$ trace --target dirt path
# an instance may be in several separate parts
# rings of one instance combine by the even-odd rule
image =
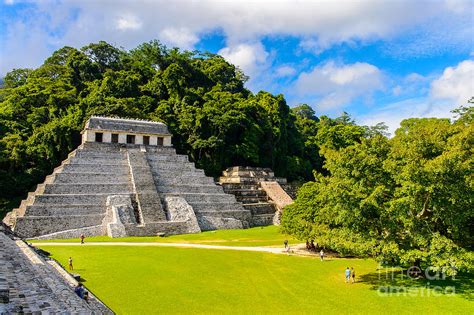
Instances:
[[[171,243],[139,242],[87,242],[83,244],[77,243],[55,243],[45,242],[43,243],[33,243],[32,245],[37,247],[46,246],[146,246],[169,247],[194,248],[198,248],[220,250],[230,250],[245,251],[264,252],[278,254],[286,254],[283,248],[265,247],[235,246],[209,245],[202,244],[180,243]]]

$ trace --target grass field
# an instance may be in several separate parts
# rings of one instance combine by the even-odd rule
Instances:
[[[277,226],[266,226],[240,230],[224,230],[208,231],[197,234],[187,234],[162,237],[136,237],[112,238],[105,236],[90,237],[86,238],[86,242],[150,242],[173,243],[189,243],[215,245],[238,246],[283,246],[284,240],[288,240],[290,244],[301,243],[290,236],[279,233]],[[66,239],[64,240],[53,240],[52,242],[79,242],[79,239]],[[49,242],[44,240],[37,241],[31,240],[28,242]]]
[[[271,254],[267,253],[223,250],[186,248],[118,246],[51,246],[40,246],[65,266],[70,255],[74,258],[75,272],[85,279],[84,284],[118,314],[191,313],[221,313],[244,314],[282,313],[331,314],[352,313],[369,314],[452,314],[472,314],[474,309],[473,278],[461,277],[454,280],[427,283],[421,280],[402,279],[386,280],[385,270],[378,272],[376,262],[372,260],[352,259],[335,259],[322,262],[315,258]],[[346,284],[344,280],[344,270],[347,266],[356,268],[358,283]],[[225,234],[229,241],[234,241],[233,231],[218,231],[219,241]],[[400,293],[387,294],[379,290],[388,286]],[[263,229],[258,239],[262,240],[274,231]],[[450,294],[452,290],[445,291],[446,286],[453,286],[456,294]],[[258,234],[258,230],[246,230],[241,232]],[[210,241],[206,233],[202,234],[203,240]],[[188,236],[177,236],[181,241]],[[399,288],[408,289],[406,294]]]

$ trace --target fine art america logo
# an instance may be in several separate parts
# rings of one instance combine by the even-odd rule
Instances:
[[[449,280],[455,280],[455,275],[447,276],[444,270],[437,270],[430,266],[424,269],[417,266],[411,266],[405,273],[402,268],[384,269],[385,270],[379,269],[378,274],[378,278],[379,282],[384,282],[391,281],[396,285],[383,285],[379,286],[377,291],[379,296],[410,296],[414,297],[447,296],[455,296],[455,286],[442,286],[442,281]],[[414,282],[424,278],[428,282],[423,282],[423,284]],[[430,284],[430,280],[436,282],[436,285]]]

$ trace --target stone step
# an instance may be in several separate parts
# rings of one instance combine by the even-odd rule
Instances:
[[[76,173],[62,172],[55,175],[54,183],[99,183],[119,182],[120,183],[129,181],[129,174],[124,172],[120,173],[85,173],[87,172],[80,173]]]
[[[206,193],[180,193],[179,195],[184,198],[187,202],[191,204],[195,202],[205,202],[209,203],[218,202],[224,202],[235,203],[236,201],[234,196],[232,195],[227,194],[223,193],[212,194]],[[172,194],[164,193],[166,194],[161,194],[164,195],[174,195]]]
[[[159,171],[163,170],[176,171],[194,171],[199,169],[196,169],[193,163],[189,162],[184,162],[162,161],[149,161],[149,165],[155,170]]]
[[[274,215],[272,214],[265,214],[261,215],[256,215],[252,216],[252,219],[251,226],[262,226],[273,225],[273,219]]]
[[[14,231],[21,236],[35,237],[37,236],[49,234],[62,231],[67,227],[67,229],[73,229],[86,227],[100,225],[106,214],[94,214],[92,215],[79,215],[57,216],[31,216],[18,218],[15,227]]]
[[[83,204],[81,205],[62,205],[59,204],[55,205],[32,205],[26,207],[26,215],[33,216],[57,216],[80,215],[103,214],[106,210],[104,206],[92,205]]]
[[[220,186],[214,185],[213,184],[207,185],[188,185],[185,184],[181,185],[158,185],[157,188],[160,193],[216,193],[224,193],[224,192]]]
[[[127,156],[125,152],[100,152],[84,150],[79,150],[71,160],[78,159],[86,158],[91,159],[101,159],[120,160],[126,160]]]
[[[268,202],[269,201],[268,198],[264,197],[248,197],[236,196],[236,200],[244,204],[264,203]]]
[[[244,204],[251,204],[263,202],[267,202],[268,201],[268,197],[266,196],[235,196],[236,200],[243,203]]]
[[[51,184],[47,184],[44,190],[44,194],[69,194],[73,193],[78,194],[103,193],[111,194],[122,194],[131,193],[131,188],[127,182],[117,182],[115,183],[98,183],[76,184],[72,183],[64,184],[59,183]]]
[[[235,200],[244,204],[264,203],[266,202],[268,202],[268,198],[265,196],[235,196]]]
[[[275,207],[272,204],[268,203],[255,203],[251,204],[243,204],[244,208],[251,211],[252,215],[274,214],[276,211]]]
[[[147,155],[151,153],[152,154],[172,155],[177,156],[175,148],[171,147],[157,146],[147,146],[146,149]]]
[[[187,156],[185,155],[170,155],[152,154],[147,154],[147,159],[152,162],[164,161],[169,162],[189,162],[189,160]]]
[[[158,169],[154,167],[152,167],[152,174],[155,176],[166,178],[165,177],[171,178],[180,177],[186,179],[189,177],[205,177],[204,171],[200,169],[190,169],[186,170],[176,169]]]
[[[121,174],[129,172],[129,167],[126,165],[105,165],[85,164],[68,164],[63,167],[63,172],[76,173],[114,173]]]
[[[127,147],[125,144],[111,143],[104,143],[90,142],[86,142],[82,144],[82,148],[78,151],[87,150],[95,150],[99,152],[120,152],[122,148],[123,149]]]
[[[219,182],[223,184],[237,184],[241,183],[244,184],[258,184],[259,182],[266,181],[276,181],[284,183],[286,183],[286,180],[277,178],[270,178],[257,176],[255,177],[221,177],[219,178]]]
[[[110,194],[42,194],[35,197],[34,205],[40,205],[63,204],[88,205],[94,204],[95,205],[104,206],[107,198]],[[127,193],[122,195],[128,195]]]
[[[211,203],[205,202],[192,202],[194,203],[190,203],[190,204],[195,212],[210,211],[227,211],[238,210],[242,210],[243,208],[241,204],[236,202],[230,203],[232,202],[215,202]]]
[[[84,156],[82,157],[75,157],[71,158],[69,164],[83,164],[104,165],[127,165],[128,167],[128,163],[127,159],[123,158],[114,158],[114,159],[102,157],[88,157]]]
[[[196,216],[198,217],[203,216],[209,216],[227,218],[234,218],[240,220],[250,220],[251,216],[249,211],[245,210],[224,210],[220,211],[204,210],[205,211],[196,212]]]
[[[243,184],[239,183],[219,183],[224,189],[225,190],[238,190],[242,189],[247,190],[261,190],[260,184],[256,183]]]
[[[224,188],[224,191],[227,193],[232,194],[236,196],[240,196],[259,197],[265,197],[267,196],[266,192],[260,189],[230,189]]]
[[[183,185],[187,184],[192,185],[207,185],[214,184],[214,182],[212,178],[203,176],[193,176],[185,177],[161,176],[157,174],[154,174],[154,178],[155,182],[158,186],[177,185]]]
[[[46,186],[43,182],[43,184],[38,184],[35,189],[34,194],[37,195],[35,194],[40,194],[44,193],[44,191]]]

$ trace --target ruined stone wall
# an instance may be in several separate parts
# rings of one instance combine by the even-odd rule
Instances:
[[[53,260],[49,260],[39,255],[31,248],[21,240],[12,238],[5,233],[4,229],[0,225],[0,310],[2,314],[54,314],[113,314],[113,312],[104,305],[92,293],[88,304],[74,293],[74,288],[77,283],[72,277]]]

